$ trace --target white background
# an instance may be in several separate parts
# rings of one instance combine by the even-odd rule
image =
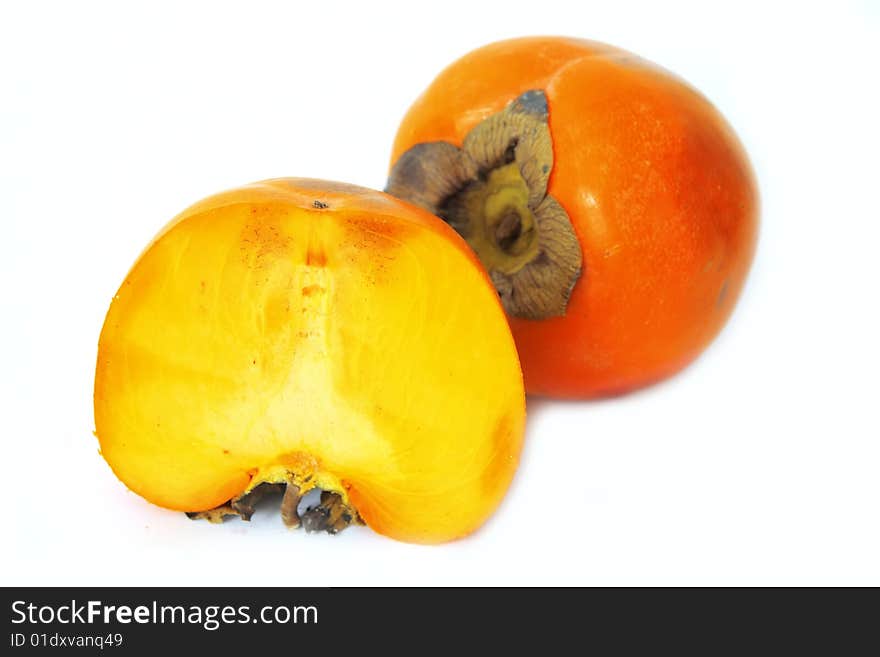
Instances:
[[[880,584],[880,424],[878,420],[880,191],[878,74],[880,3],[731,3],[534,1],[410,3],[365,2],[207,3],[12,2],[0,7],[0,240],[3,510],[0,570],[1,584],[253,584],[258,585],[437,584]],[[401,544],[358,527],[336,537],[286,531],[275,510],[260,510],[250,524],[231,520],[218,527],[149,505],[120,485],[96,451],[91,400],[97,336],[111,297],[140,250],[170,217],[205,195],[254,180],[287,175],[322,177],[382,188],[395,128],[409,104],[441,68],[472,48],[497,39],[530,34],[568,34],[614,43],[674,70],[706,94],[732,122],[752,156],[763,192],[762,230],[753,272],[733,320],[705,356],[676,379],[626,398],[590,403],[531,401],[527,443],[520,470],[502,507],[481,532],[439,548]]]

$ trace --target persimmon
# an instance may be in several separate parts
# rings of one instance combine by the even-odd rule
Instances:
[[[139,257],[112,301],[100,336],[94,394],[96,433],[104,457],[120,480],[151,503],[217,521],[230,514],[249,519],[255,500],[268,491],[282,490],[281,513],[287,525],[336,532],[357,521],[398,540],[432,543],[463,537],[478,528],[500,503],[517,466],[524,432],[524,388],[514,342],[492,284],[466,244],[442,220],[382,193],[348,185],[305,179],[280,179],[254,184],[208,198],[176,216]],[[298,509],[302,495],[317,487],[322,502],[301,517]]]
[[[733,130],[708,100],[672,74],[623,50],[595,42],[555,37],[537,37],[498,42],[469,53],[442,71],[406,113],[394,142],[387,191],[442,217],[468,241],[487,269],[505,307],[519,351],[528,393],[571,398],[586,398],[628,391],[664,378],[687,365],[711,342],[731,314],[750,268],[757,236],[758,194],[750,163]]]

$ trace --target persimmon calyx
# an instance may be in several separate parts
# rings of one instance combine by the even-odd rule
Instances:
[[[249,522],[258,502],[268,494],[282,493],[280,509],[283,522],[289,528],[304,528],[308,533],[324,531],[330,534],[337,534],[353,524],[364,524],[356,510],[344,499],[341,493],[330,490],[322,490],[319,504],[306,509],[304,513],[299,513],[300,503],[305,493],[316,486],[309,486],[308,482],[300,482],[293,474],[288,474],[283,482],[263,481],[251,485],[246,491],[224,504],[209,510],[198,512],[187,512],[187,516],[192,519],[204,519],[214,523],[221,523],[229,516],[237,516]]]
[[[553,165],[552,142],[548,124],[549,113],[545,93],[540,90],[530,90],[515,99],[503,110],[488,117],[470,131],[459,148],[447,141],[420,143],[404,152],[392,169],[387,183],[386,192],[415,204],[442,218],[469,243],[490,275],[508,315],[535,320],[564,315],[574,286],[581,275],[583,266],[580,244],[565,209],[546,192]]]

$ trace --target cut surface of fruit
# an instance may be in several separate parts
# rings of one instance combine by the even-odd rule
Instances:
[[[205,199],[172,221],[139,258],[112,302],[100,339],[95,388],[95,420],[102,453],[119,478],[136,493],[166,508],[210,515],[249,507],[247,495],[263,484],[285,485],[298,496],[316,487],[338,497],[328,499],[328,514],[358,518],[380,533],[406,541],[439,542],[464,536],[480,526],[498,505],[516,469],[523,436],[524,394],[515,347],[493,287],[465,244],[441,220],[381,193],[351,186],[304,179],[284,179],[255,184]]]

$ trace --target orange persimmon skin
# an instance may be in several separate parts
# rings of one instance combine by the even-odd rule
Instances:
[[[443,71],[413,105],[402,122],[393,147],[392,164],[410,147],[423,142],[446,141],[459,146],[472,128],[526,90],[541,89],[547,95],[554,160],[548,191],[567,211],[582,247],[584,266],[564,316],[542,320],[510,319],[529,393],[567,398],[586,398],[626,392],[667,377],[691,362],[717,335],[732,312],[746,278],[755,250],[758,221],[757,185],[744,150],[727,122],[703,96],[668,72],[625,51],[594,42],[554,37],[539,37],[497,42],[468,54]]]

